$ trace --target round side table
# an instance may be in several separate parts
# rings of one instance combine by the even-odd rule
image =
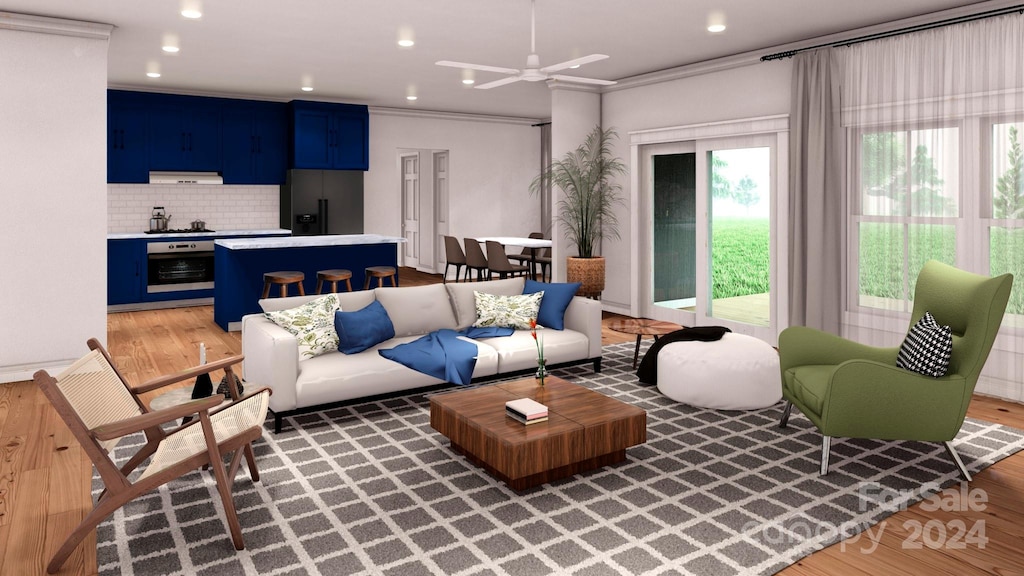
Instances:
[[[645,319],[625,318],[612,320],[607,325],[608,328],[617,332],[636,335],[636,347],[634,353],[632,368],[636,368],[637,364],[638,354],[641,341],[644,336],[651,336],[656,340],[661,336],[682,329],[683,327],[674,323],[649,319]]]

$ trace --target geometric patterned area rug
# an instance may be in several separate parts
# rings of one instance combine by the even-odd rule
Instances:
[[[787,429],[778,429],[782,404],[758,411],[713,411],[679,404],[638,382],[631,365],[633,343],[605,346],[603,372],[595,375],[589,365],[559,370],[552,373],[648,411],[647,444],[628,449],[625,462],[517,493],[450,450],[447,440],[430,427],[428,397],[420,393],[294,417],[279,435],[268,430],[255,447],[262,480],[252,484],[243,464],[233,493],[247,549],[236,552],[230,543],[212,473],[197,471],[127,505],[97,529],[99,574],[232,576],[237,575],[547,575],[679,574],[706,575],[771,574],[812,552],[877,524],[896,510],[958,481],[958,472],[940,444],[834,439],[829,475],[818,477],[821,434],[795,409]],[[954,444],[973,473],[1024,448],[1024,434],[1019,430],[968,419]],[[123,462],[138,446],[130,447],[119,447],[114,455]],[[94,498],[103,485],[94,478]]]

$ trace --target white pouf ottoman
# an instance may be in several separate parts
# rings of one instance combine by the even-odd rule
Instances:
[[[675,342],[665,345],[657,355],[657,387],[666,396],[676,401],[699,407],[728,410],[749,410],[769,407],[778,402],[782,396],[779,356],[775,349],[763,341],[754,337],[730,332],[724,334],[720,340],[711,342],[693,341]]]

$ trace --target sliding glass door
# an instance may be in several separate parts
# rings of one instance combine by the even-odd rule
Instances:
[[[644,146],[641,155],[644,192],[642,207],[647,216],[646,243],[650,248],[642,272],[641,290],[645,297],[644,315],[685,325],[725,325],[736,331],[754,335],[775,343],[775,326],[773,244],[776,169],[775,137],[750,136],[746,137]]]

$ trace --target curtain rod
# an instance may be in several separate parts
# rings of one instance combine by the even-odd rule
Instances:
[[[1010,7],[1000,8],[974,14],[951,18],[930,23],[906,27],[884,32],[876,33],[845,40],[828,43],[761,56],[760,61],[769,61],[792,57],[799,53],[825,47],[837,47],[848,46],[868,41],[916,32],[1008,14],[1014,12],[1024,13],[1024,4],[1020,4]]]

